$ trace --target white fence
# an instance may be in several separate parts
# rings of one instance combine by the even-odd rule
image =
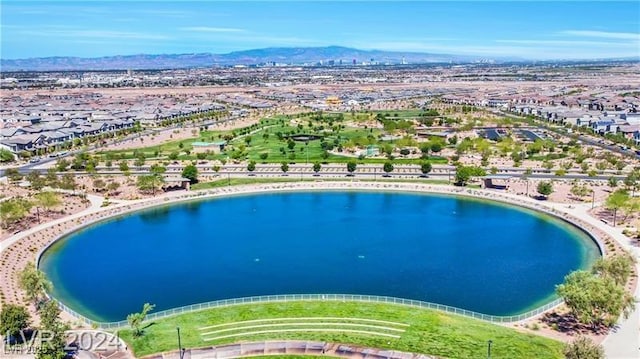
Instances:
[[[291,294],[289,295],[271,295],[219,300],[185,306],[149,314],[146,320],[154,320],[191,312],[208,309],[242,304],[280,302],[309,301],[342,301],[396,304],[436,310],[496,323],[508,323],[521,321],[538,315],[563,303],[562,299],[557,299],[533,310],[521,314],[509,316],[501,316],[489,315],[445,305],[415,300],[383,296],[339,294]],[[127,320],[116,322],[100,322],[91,320],[77,313],[59,302],[60,307],[79,321],[97,328],[106,329],[117,329],[128,326]]]

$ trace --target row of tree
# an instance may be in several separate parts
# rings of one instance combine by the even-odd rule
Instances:
[[[9,226],[18,222],[30,215],[31,209],[35,207],[38,221],[41,209],[46,212],[50,211],[61,205],[62,201],[58,193],[46,191],[37,193],[31,199],[21,198],[13,198],[0,202],[0,219],[2,219],[2,228],[8,228]]]
[[[35,355],[37,359],[61,359],[66,357],[65,347],[66,343],[65,331],[69,329],[68,325],[59,318],[61,311],[56,302],[47,298],[46,293],[52,289],[52,284],[48,281],[43,273],[36,268],[33,263],[28,263],[26,267],[18,273],[18,284],[25,293],[26,299],[33,304],[40,319],[38,329],[47,332],[47,342],[37,346]],[[4,304],[0,313],[0,331],[4,334],[8,334],[11,338],[4,338],[9,342],[20,342],[23,338],[27,339],[27,329],[36,329],[31,327],[32,319],[30,314],[26,307],[13,304]]]
[[[355,160],[351,160],[346,163],[346,167],[349,174],[353,174],[356,170],[358,165]],[[430,162],[423,162],[421,165],[421,171],[425,176],[432,171],[432,166]],[[392,162],[388,161],[383,164],[383,171],[388,174],[394,171],[394,166]],[[247,165],[247,170],[251,172],[255,171],[257,165],[256,161],[249,161]],[[317,174],[321,171],[322,165],[320,162],[314,162],[312,166],[313,171]],[[283,173],[287,173],[289,170],[289,163],[285,162],[282,162],[280,167]],[[183,172],[183,177],[186,177]]]

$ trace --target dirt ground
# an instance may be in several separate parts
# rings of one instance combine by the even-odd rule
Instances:
[[[89,207],[90,203],[81,196],[64,193],[59,193],[62,203],[59,207],[48,210],[40,209],[34,206],[30,211],[27,217],[16,223],[0,229],[0,242],[16,233],[32,227],[40,223],[44,223],[79,212]],[[7,198],[23,198],[28,199],[33,196],[36,192],[29,189],[7,184],[0,184],[0,192]]]

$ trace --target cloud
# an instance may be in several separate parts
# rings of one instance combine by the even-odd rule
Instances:
[[[167,40],[172,38],[164,35],[145,33],[120,31],[102,30],[75,29],[71,30],[59,30],[48,28],[50,29],[32,30],[26,30],[18,32],[23,35],[46,37],[60,37],[83,38],[108,39],[126,39],[149,40]]]
[[[617,42],[595,41],[569,40],[494,40],[498,43],[502,43],[520,45],[536,45],[551,46],[553,47],[558,46],[562,47],[571,46],[578,46],[582,47],[586,46],[593,47],[627,47],[634,46],[634,42]]]
[[[195,32],[204,33],[233,33],[246,32],[246,30],[237,28],[216,27],[198,26],[193,27],[183,27],[178,29],[181,31]]]
[[[610,39],[633,40],[640,40],[640,33],[615,32],[596,31],[582,30],[566,30],[559,33],[565,35],[581,37],[603,38]]]

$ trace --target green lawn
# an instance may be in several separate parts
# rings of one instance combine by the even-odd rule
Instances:
[[[289,123],[290,119],[280,116],[272,119],[263,119],[258,125],[231,131],[202,131],[199,136],[187,139],[172,141],[156,146],[146,146],[141,142],[140,147],[135,149],[138,153],[144,153],[146,158],[166,159],[171,152],[179,152],[179,160],[195,160],[197,156],[184,152],[192,150],[191,142],[200,141],[208,142],[221,140],[226,136],[232,135],[233,139],[228,142],[228,149],[225,153],[217,154],[211,154],[206,158],[210,160],[231,158],[246,159],[270,163],[291,162],[300,163],[321,161],[319,162],[343,163],[355,158],[351,157],[331,154],[324,158],[320,140],[314,140],[306,142],[295,142],[295,147],[291,149],[287,146],[286,136],[294,134],[311,134],[323,136],[326,143],[333,145],[336,149],[340,146],[348,147],[357,145],[361,147],[368,145],[375,145],[381,148],[388,143],[402,148],[408,144],[406,139],[384,142],[377,139],[384,132],[380,129],[347,127],[336,130],[331,129],[345,123],[337,120],[331,122],[327,120],[319,121],[306,116],[295,117],[301,122],[299,126]],[[109,155],[116,155],[126,159],[134,159],[134,149],[97,152],[105,159]],[[395,158],[394,163],[422,163],[421,159]],[[383,158],[377,159],[365,158],[358,161],[362,163],[382,163],[388,160]],[[446,159],[434,155],[429,160],[433,163],[447,163]],[[416,111],[393,111],[406,115]],[[268,154],[266,159],[261,158],[261,154]],[[352,118],[349,114],[344,118]]]
[[[297,301],[299,302],[265,303],[230,306],[189,313],[163,319],[149,323],[142,337],[134,339],[130,330],[122,330],[119,335],[131,346],[137,356],[175,350],[177,338],[176,327],[180,327],[183,346],[191,348],[225,344],[241,341],[252,341],[286,339],[298,339],[327,341],[429,354],[449,358],[485,358],[487,353],[487,341],[492,339],[492,358],[529,359],[561,358],[562,343],[535,335],[521,333],[515,330],[477,320],[430,310],[390,304],[350,302]],[[388,338],[355,333],[337,332],[289,332],[254,335],[208,341],[203,340],[199,328],[225,323],[270,318],[290,318],[293,317],[341,317],[362,318],[398,322],[410,325],[399,339]]]

